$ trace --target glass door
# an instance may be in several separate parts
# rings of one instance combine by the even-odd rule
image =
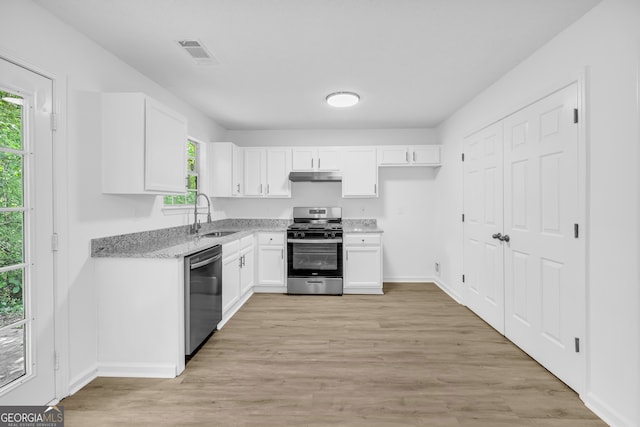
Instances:
[[[52,196],[52,134],[50,122],[52,101],[52,81],[0,58],[0,148],[0,405],[44,405],[55,399],[53,258],[51,239],[53,233]]]

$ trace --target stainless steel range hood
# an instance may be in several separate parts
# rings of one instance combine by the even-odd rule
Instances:
[[[338,172],[290,172],[289,177],[290,181],[295,182],[299,182],[303,181],[308,182],[342,182],[342,175]]]

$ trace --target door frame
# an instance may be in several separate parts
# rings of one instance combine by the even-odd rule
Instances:
[[[579,117],[577,122],[578,130],[578,219],[580,235],[578,243],[582,265],[578,270],[577,280],[584,285],[584,296],[582,315],[584,319],[584,325],[580,333],[580,349],[584,354],[583,375],[581,383],[575,390],[584,402],[590,387],[590,320],[590,284],[588,272],[588,264],[589,256],[588,249],[590,240],[589,229],[590,222],[589,215],[589,177],[590,141],[588,131],[589,112],[588,107],[589,83],[589,71],[586,66],[578,71],[553,80],[550,84],[544,85],[535,90],[535,95],[529,95],[515,107],[504,107],[496,119],[486,121],[464,135],[463,140],[517,112],[522,110],[554,93],[564,89],[572,84],[577,84]],[[466,306],[468,284],[461,282],[460,302]],[[462,240],[462,269],[463,275],[465,270],[464,247],[464,223],[460,222],[460,229]],[[461,164],[462,188],[464,192],[464,164]],[[465,212],[464,199],[464,193],[462,199],[463,212]],[[461,149],[464,153],[464,144]]]
[[[53,231],[58,237],[58,250],[53,252],[54,336],[54,348],[57,369],[54,370],[55,384],[55,399],[48,404],[55,404],[63,398],[69,395],[69,345],[68,268],[68,224],[66,220],[68,212],[67,175],[67,128],[66,123],[67,87],[66,78],[62,78],[53,73],[43,69],[24,59],[14,52],[0,51],[0,58],[24,69],[51,80],[52,84],[52,111],[55,116],[55,128],[52,134],[52,161],[53,221]]]

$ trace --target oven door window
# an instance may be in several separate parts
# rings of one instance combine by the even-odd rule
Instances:
[[[318,276],[330,276],[341,275],[342,270],[341,255],[341,244],[335,243],[290,243],[289,273],[293,275]]]

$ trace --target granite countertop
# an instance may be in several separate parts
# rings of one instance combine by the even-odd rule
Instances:
[[[91,256],[95,258],[164,258],[169,259],[183,257],[219,245],[234,241],[257,232],[285,232],[292,220],[272,219],[225,219],[202,225],[197,237],[189,233],[189,226],[183,226],[91,239]],[[344,219],[343,223],[344,233],[382,233],[375,219]],[[204,237],[204,235],[214,231],[234,231],[234,233],[220,237]]]

